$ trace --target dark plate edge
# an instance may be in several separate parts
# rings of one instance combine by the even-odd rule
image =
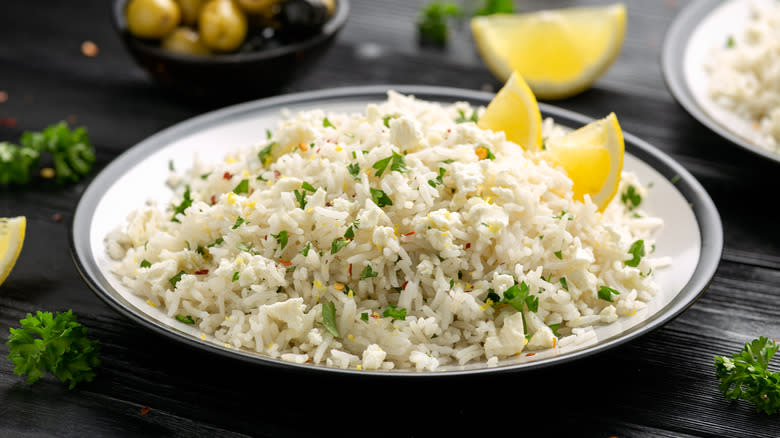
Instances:
[[[132,165],[136,158],[165,145],[167,141],[207,121],[214,123],[243,113],[300,103],[310,103],[337,98],[382,98],[389,89],[427,99],[453,102],[466,101],[481,105],[487,104],[493,97],[493,93],[446,87],[384,84],[382,85],[338,88],[284,95],[236,105],[204,114],[174,125],[155,134],[118,156],[99,173],[81,195],[69,225],[69,235],[71,255],[78,272],[92,291],[117,312],[150,330],[191,347],[262,365],[315,373],[338,374],[351,374],[365,376],[422,377],[504,373],[541,368],[586,357],[620,345],[656,329],[680,315],[703,294],[716,272],[723,250],[723,232],[719,214],[712,200],[698,181],[684,168],[667,155],[644,141],[625,132],[626,150],[652,167],[668,179],[679,178],[675,185],[685,199],[690,201],[700,228],[702,245],[700,259],[690,280],[672,301],[653,317],[614,338],[602,341],[598,345],[541,361],[472,370],[455,370],[443,372],[387,371],[364,371],[295,364],[202,342],[171,327],[146,318],[138,314],[102,288],[104,284],[93,276],[97,273],[96,266],[90,266],[89,247],[90,213],[101,197],[102,189],[109,186],[115,175]],[[551,116],[560,122],[581,125],[594,120],[577,113],[541,103],[540,108],[544,116]]]

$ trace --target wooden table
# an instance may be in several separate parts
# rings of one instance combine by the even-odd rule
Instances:
[[[717,390],[712,357],[739,351],[744,343],[758,336],[778,337],[780,330],[780,240],[772,201],[777,191],[777,166],[731,145],[702,126],[678,105],[664,86],[659,61],[665,30],[687,1],[628,1],[628,33],[619,59],[588,92],[554,104],[596,118],[616,111],[624,129],[670,154],[698,178],[721,210],[726,245],[719,269],[708,290],[690,309],[667,325],[621,347],[571,363],[534,372],[445,379],[389,380],[303,374],[242,363],[194,350],[139,327],[111,309],[84,285],[70,256],[67,225],[80,195],[91,179],[64,188],[39,182],[24,187],[0,188],[0,216],[26,215],[29,232],[17,266],[0,291],[0,436],[434,436],[518,436],[592,436],[597,437],[780,436],[780,418],[757,413],[751,405],[726,401]],[[0,104],[0,140],[16,140],[24,130],[36,130],[61,119],[87,126],[99,159],[91,177],[124,150],[163,128],[215,108],[216,104],[180,99],[157,88],[122,48],[110,25],[108,1],[91,0],[75,3],[50,1],[4,2],[0,16],[0,88],[8,98]],[[286,86],[280,93],[365,84],[422,84],[495,90],[500,86],[481,62],[472,45],[467,26],[460,29],[446,50],[419,47],[413,22],[421,0],[386,1],[352,0],[351,17],[330,53],[307,76]],[[71,390],[50,376],[31,386],[13,373],[5,341],[9,332],[27,312],[72,310],[103,347],[97,379]],[[521,10],[599,3],[594,1],[541,1],[523,1]],[[92,58],[82,54],[80,46],[86,40],[96,42],[100,52]]]

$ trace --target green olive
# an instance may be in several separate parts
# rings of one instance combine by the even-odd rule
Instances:
[[[187,27],[179,27],[163,39],[160,46],[165,50],[172,52],[191,55],[207,55],[211,54],[210,50],[204,45],[197,31]]]
[[[126,16],[128,29],[131,34],[139,38],[152,39],[159,39],[165,36],[171,32],[178,26],[181,16],[181,12],[178,4],[173,0],[131,0],[128,4],[126,10]]]
[[[254,14],[261,13],[265,15],[273,15],[273,9],[274,5],[282,2],[284,0],[236,0],[238,4],[245,12]]]
[[[203,42],[209,48],[215,51],[224,52],[230,52],[235,50],[243,43],[246,36],[248,27],[246,15],[232,0],[211,0],[203,7],[199,20],[199,28]]]
[[[207,0],[177,0],[181,10],[182,16],[182,23],[192,26],[196,25],[198,21],[199,16],[203,6]]]

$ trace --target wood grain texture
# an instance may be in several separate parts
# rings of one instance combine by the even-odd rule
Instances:
[[[543,424],[546,436],[609,437],[780,437],[779,418],[756,413],[750,405],[726,401],[717,390],[712,358],[733,352],[758,335],[779,336],[780,322],[780,233],[764,207],[776,189],[777,166],[738,149],[702,126],[677,104],[664,85],[659,60],[665,30],[687,1],[630,1],[627,41],[615,65],[586,92],[554,104],[596,118],[615,110],[624,129],[671,155],[696,176],[716,202],[722,217],[726,242],[722,262],[709,288],[685,313],[667,325],[628,344],[572,363],[527,373],[475,376],[452,380],[418,379],[381,380],[364,377],[317,376],[259,367],[197,351],[143,329],[113,311],[86,287],[70,259],[67,226],[77,201],[90,179],[62,188],[42,181],[17,189],[0,188],[0,215],[26,215],[29,222],[26,244],[15,270],[0,290],[0,356],[7,356],[7,331],[29,312],[72,310],[100,343],[102,364],[96,380],[70,391],[50,376],[31,386],[13,374],[11,362],[0,358],[0,436],[220,436],[394,436],[543,435],[535,432]],[[108,21],[108,1],[84,0],[78,6],[50,0],[34,2],[6,2],[0,15],[0,87],[10,98],[0,105],[0,117],[15,117],[16,127],[0,126],[0,140],[15,140],[22,132],[70,117],[88,127],[99,156],[95,172],[137,142],[177,122],[229,103],[187,99],[158,88],[123,50]],[[480,61],[465,25],[457,29],[450,47],[440,50],[418,46],[413,23],[422,0],[375,1],[352,0],[352,15],[329,55],[307,76],[285,87],[281,93],[365,84],[422,84],[493,90],[500,86]],[[597,0],[573,1],[518,1],[520,10],[602,4]],[[92,40],[101,48],[98,57],[85,58],[78,49],[83,40]]]

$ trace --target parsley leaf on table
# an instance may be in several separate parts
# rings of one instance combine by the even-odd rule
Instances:
[[[26,318],[20,320],[21,328],[10,328],[10,334],[7,344],[9,348],[8,358],[15,364],[14,373],[18,375],[27,375],[28,384],[34,383],[49,371],[61,381],[68,384],[71,390],[79,382],[92,380],[95,375],[93,368],[101,364],[98,355],[98,342],[87,338],[87,329],[77,322],[71,310],[54,316],[50,312],[38,311],[35,316],[28,313]]]
[[[778,351],[778,343],[764,336],[745,344],[742,351],[736,353],[730,358],[723,356],[715,356],[716,377],[721,381],[718,388],[727,399],[735,400],[740,399],[747,401],[755,406],[757,411],[772,414],[776,413],[780,407],[780,372],[770,372],[768,365],[771,358]]]

